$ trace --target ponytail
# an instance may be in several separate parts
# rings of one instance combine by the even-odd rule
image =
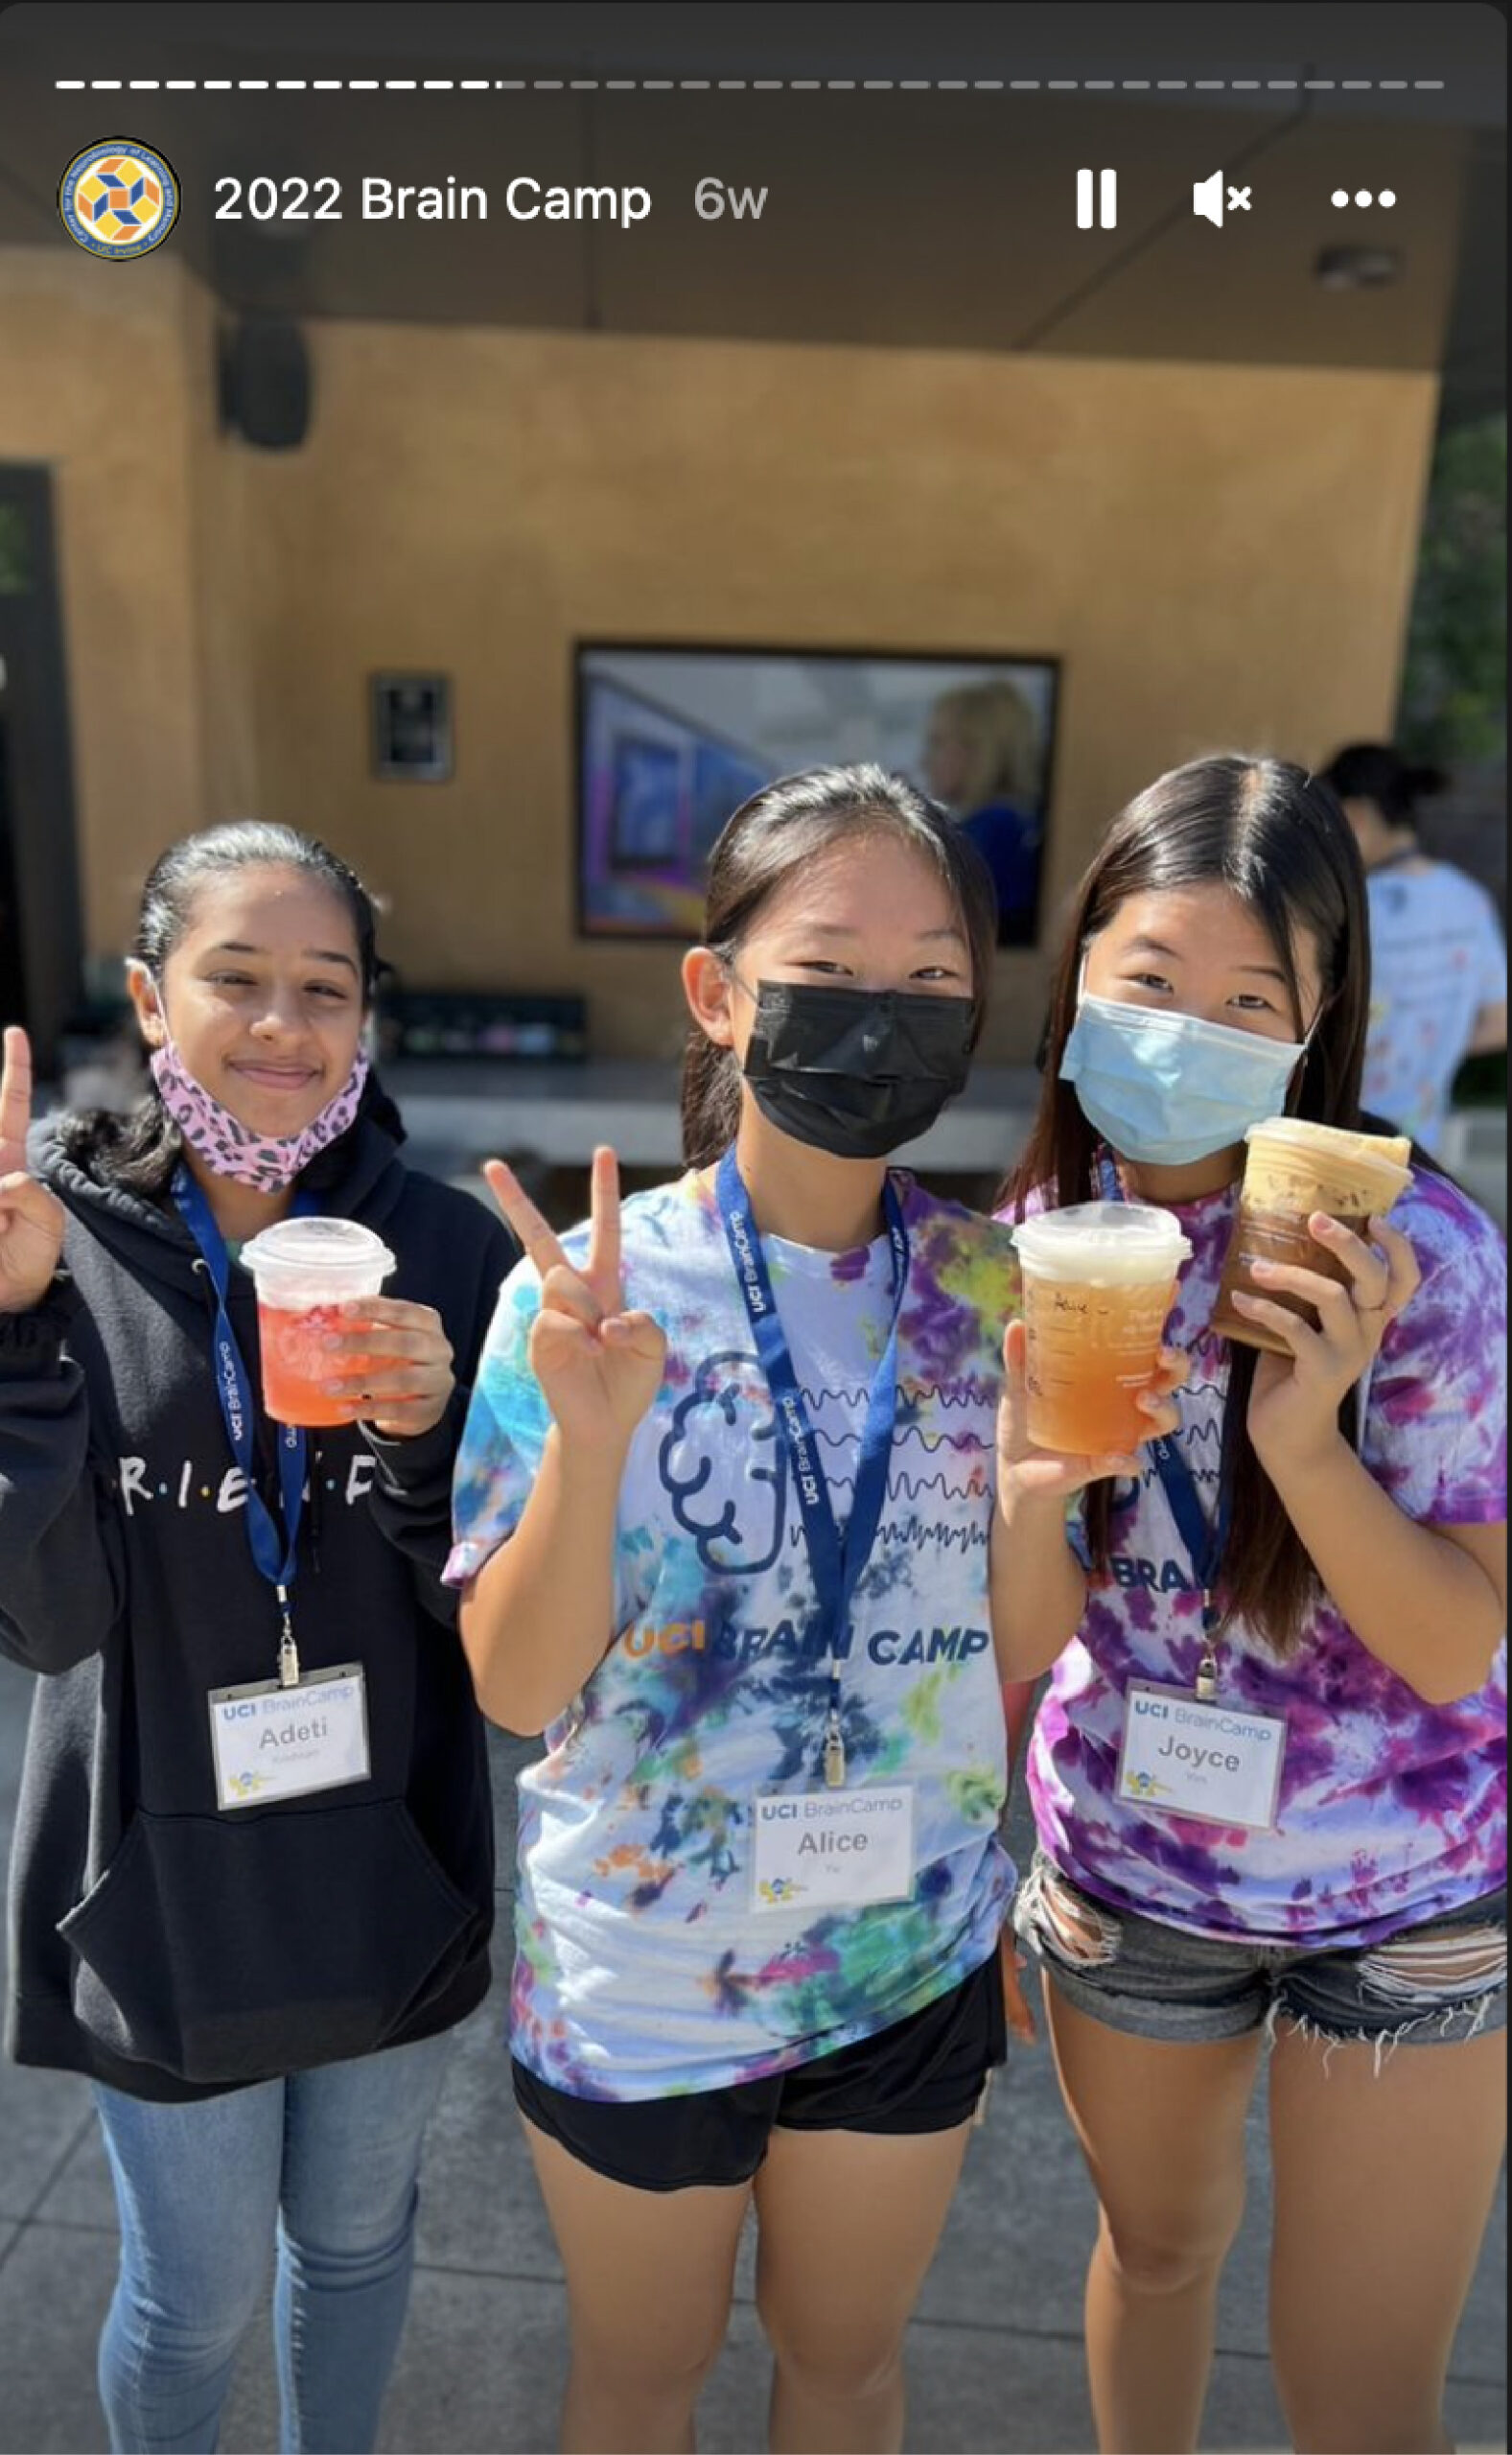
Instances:
[[[175,1123],[169,1115],[153,1087],[128,1113],[100,1108],[67,1114],[58,1122],[58,1138],[61,1153],[85,1176],[155,1202],[166,1193],[182,1154],[182,1138]]]

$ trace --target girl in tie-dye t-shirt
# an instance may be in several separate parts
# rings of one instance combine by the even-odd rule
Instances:
[[[999,1939],[1012,1874],[997,1836],[1008,1775],[997,1647],[1021,1611],[1069,1637],[1082,1598],[1074,1568],[1014,1588],[1011,1519],[1023,1471],[1022,1373],[1010,1238],[886,1164],[963,1086],[992,960],[991,891],[974,851],[944,815],[899,780],[864,768],[785,780],[736,812],[712,854],[708,942],[684,966],[694,1027],[685,1088],[686,1177],[619,1207],[609,1154],[595,1161],[593,1222],[560,1242],[502,1171],[494,1181],[528,1254],[504,1289],[473,1397],[454,1489],[461,1626],[484,1710],[516,1728],[546,1731],[547,1755],[522,1777],[512,2044],[516,2093],[567,2270],[574,2326],[567,2431],[574,2445],[688,2445],[693,2397],[724,2333],[741,2221],[753,2197],[761,2233],[761,2312],[777,2354],[773,2432],[786,2445],[901,2443],[900,2336],[940,2231],[988,2071],[1005,2048]],[[1106,1461],[1051,1465],[1048,1508]]]
[[[1212,1325],[1249,1126],[1280,1111],[1356,1131],[1370,980],[1363,876],[1346,823],[1328,787],[1268,760],[1210,759],[1166,775],[1117,820],[1082,883],[1054,991],[1042,1107],[1002,1218],[1102,1195],[1169,1206],[1191,1241],[1167,1335],[1191,1362],[1173,1453],[1085,1500],[1071,1538],[1090,1572],[1086,1612],[1074,1643],[1019,1648],[1011,1667],[1024,1678],[1050,1671],[1028,1758],[1039,1849],[1014,1915],[1041,1962],[1061,2079],[1104,2207],[1086,2299],[1094,2403],[1105,2446],[1192,2447],[1201,2420],[1217,2279],[1242,2206],[1246,2106],[1262,2041],[1268,2039],[1276,2210],[1271,2347],[1294,2443],[1417,2449],[1447,2444],[1437,2400],[1495,2180],[1505,2116],[1505,1247],[1493,1224],[1418,1152],[1409,1188],[1363,1235],[1314,1214],[1318,1271],[1263,1265],[1237,1309],[1269,1347],[1218,1336]],[[1211,1530],[1228,1524],[1205,1614]]]

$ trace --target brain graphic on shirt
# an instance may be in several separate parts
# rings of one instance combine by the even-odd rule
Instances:
[[[757,1575],[773,1567],[780,1550],[784,1510],[785,1461],[770,1398],[756,1357],[737,1351],[723,1351],[704,1358],[689,1393],[679,1402],[659,1454],[659,1471],[678,1526],[695,1540],[701,1565],[723,1574]]]

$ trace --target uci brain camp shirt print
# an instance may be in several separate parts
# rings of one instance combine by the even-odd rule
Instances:
[[[897,1177],[913,1258],[899,1324],[898,1402],[881,1522],[840,1649],[841,1707],[849,1786],[912,1785],[915,1847],[912,1897],[824,1913],[754,1914],[750,1821],[759,1794],[817,1789],[831,1675],[791,1471],[709,1181],[691,1176],[627,1203],[623,1219],[625,1304],[654,1312],[670,1342],[662,1390],[631,1445],[616,1522],[615,1637],[593,1676],[522,1779],[513,2051],[543,2080],[580,2095],[634,2100],[723,2086],[783,2069],[894,2023],[961,1982],[993,1952],[1012,1872],[995,1837],[1007,1788],[1003,1718],[989,1620],[988,1559],[1002,1327],[1015,1299],[1016,1267],[1006,1233]],[[885,1238],[856,1252],[826,1255],[770,1240],[766,1251],[778,1303],[840,1523],[848,1515],[863,1411],[892,1317],[891,1254]],[[520,1520],[550,1422],[526,1359],[540,1279],[525,1263],[506,1282],[479,1372],[456,1476],[452,1581],[472,1577]],[[563,1241],[575,1260],[586,1243],[581,1230]]]

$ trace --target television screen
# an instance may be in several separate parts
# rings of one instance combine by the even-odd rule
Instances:
[[[576,650],[578,917],[584,935],[695,939],[701,926],[708,855],[727,820],[747,797],[778,777],[824,764],[871,760],[904,775],[949,807],[987,858],[998,896],[1000,945],[1024,947],[1036,942],[1055,729],[1058,669],[1055,660],[664,648],[582,643]]]

